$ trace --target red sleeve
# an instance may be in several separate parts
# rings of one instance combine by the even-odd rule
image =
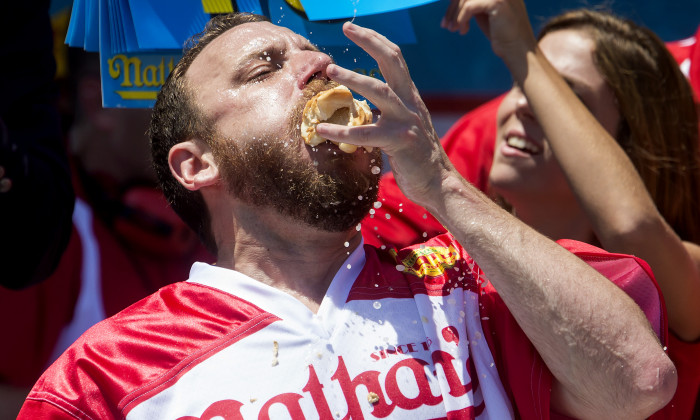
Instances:
[[[700,25],[694,36],[686,39],[666,43],[667,48],[684,71],[685,72],[696,95],[696,100],[700,100]]]
[[[692,86],[696,94],[696,98],[700,99],[700,25],[695,35],[695,41],[692,46],[690,54],[690,60],[689,79]]]
[[[71,419],[82,418],[80,417],[76,417],[54,405],[49,402],[41,400],[27,399],[24,404],[17,418],[19,420],[42,420],[65,419]],[[88,417],[81,417],[87,419]]]

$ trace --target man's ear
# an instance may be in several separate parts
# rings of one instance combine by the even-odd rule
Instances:
[[[168,159],[170,168],[173,175],[186,189],[193,191],[199,190],[200,188],[216,184],[219,180],[219,174],[218,167],[215,162],[210,147],[203,142],[198,140],[189,140],[175,145],[170,149]]]

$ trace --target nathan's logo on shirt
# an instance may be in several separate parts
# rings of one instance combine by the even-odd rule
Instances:
[[[422,407],[432,407],[442,403],[444,398],[459,399],[463,408],[456,412],[459,418],[473,418],[481,413],[485,406],[483,400],[475,408],[472,404],[479,385],[472,372],[471,362],[464,366],[467,372],[458,371],[459,363],[456,358],[444,351],[436,350],[430,355],[433,365],[431,370],[430,363],[418,358],[409,358],[400,360],[388,369],[385,374],[374,370],[365,371],[352,378],[342,356],[338,356],[338,364],[336,370],[329,378],[319,377],[313,365],[308,365],[309,377],[301,392],[288,392],[270,397],[265,401],[252,400],[243,402],[232,399],[220,400],[209,405],[200,417],[190,416],[182,416],[177,420],[208,420],[219,417],[228,420],[244,420],[242,410],[253,408],[258,412],[248,418],[270,419],[273,411],[279,414],[282,407],[288,412],[288,417],[294,419],[316,418],[325,419],[345,418],[364,419],[362,407],[371,406],[371,415],[375,418],[389,418],[395,409],[418,410]],[[333,412],[323,389],[330,387],[329,380],[336,382],[345,401],[346,413]],[[446,387],[435,395],[430,385],[435,385],[440,370],[440,380]],[[313,413],[304,412],[302,401],[310,399],[317,412]],[[412,382],[409,393],[403,391],[401,385],[405,386],[407,381]],[[367,397],[365,401],[357,397],[366,393]],[[466,385],[461,382],[461,376],[466,376]]]
[[[394,250],[389,251],[392,256],[405,267],[404,272],[412,274],[420,278],[425,276],[436,277],[443,275],[446,269],[452,268],[460,258],[458,251],[451,245],[448,247],[424,247],[413,250],[404,258],[398,261],[398,253]]]

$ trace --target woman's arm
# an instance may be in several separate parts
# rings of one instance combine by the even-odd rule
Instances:
[[[627,155],[610,134],[595,118],[537,47],[525,52],[516,42],[498,38],[492,19],[482,26],[491,35],[494,51],[503,59],[513,75],[515,84],[521,88],[533,112],[544,132],[548,142],[574,193],[585,212],[602,247],[609,251],[635,255],[647,261],[652,268],[666,300],[670,327],[681,339],[691,341],[700,338],[700,248],[682,242],[658,211],[641,178]]]

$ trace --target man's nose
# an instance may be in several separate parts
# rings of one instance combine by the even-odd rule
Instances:
[[[314,76],[317,77],[327,78],[326,69],[329,64],[333,63],[332,58],[326,54],[318,51],[301,51],[295,58],[294,71],[299,82],[299,86],[302,90]]]

